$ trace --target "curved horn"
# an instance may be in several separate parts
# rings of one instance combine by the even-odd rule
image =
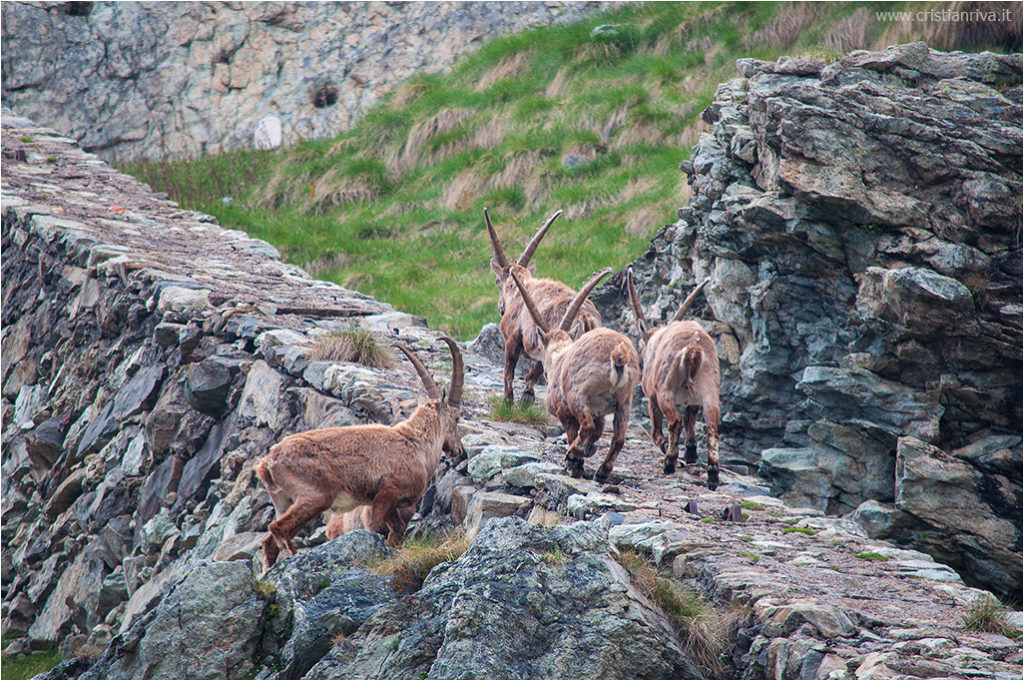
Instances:
[[[586,282],[573,299],[563,316],[558,328],[568,332],[576,315],[590,293],[603,278],[614,271],[611,267],[606,267],[596,273]]]
[[[558,210],[543,224],[526,247],[518,259],[516,264],[526,267],[551,224],[562,214],[563,210]]]
[[[634,313],[637,327],[642,337],[645,341],[649,339],[649,333],[646,320],[639,301],[635,286],[635,279],[631,267],[627,269],[627,275],[626,279],[628,291],[629,301]]]
[[[546,334],[550,331],[545,323],[514,269],[512,268],[509,273],[519,290],[525,305],[533,318],[536,325]]]
[[[697,285],[685,299],[676,313],[671,321],[681,321],[683,317],[695,301],[696,297],[710,280],[710,278],[706,278]]]
[[[486,226],[496,261],[500,267],[505,268],[509,266],[509,261],[505,253],[502,248],[500,241],[490,220],[487,208],[484,208],[484,216]]]
[[[453,365],[451,381],[447,400],[448,406],[458,408],[460,405],[464,379],[464,365],[462,355],[455,340],[447,336],[442,336],[441,340],[449,346],[453,361]]]
[[[402,342],[396,342],[392,345],[402,351],[408,358],[413,365],[419,375],[422,382],[430,399],[437,399],[441,397],[441,392],[436,383],[427,370],[425,366],[422,362],[409,346]]]

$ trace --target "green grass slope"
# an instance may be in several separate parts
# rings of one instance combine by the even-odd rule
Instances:
[[[486,206],[512,258],[548,214],[564,210],[535,256],[539,274],[577,286],[600,266],[622,267],[646,250],[651,236],[688,200],[689,191],[679,167],[706,126],[698,119],[720,82],[736,76],[734,61],[742,56],[771,60],[785,54],[809,54],[829,59],[855,48],[878,47],[928,36],[934,46],[962,47],[963,35],[923,35],[925,23],[879,21],[876,11],[918,9],[917,3],[630,3],[575,25],[546,27],[495,39],[446,74],[417,76],[400,86],[352,129],[338,136],[271,152],[245,151],[190,161],[129,164],[123,168],[185,206],[215,215],[224,226],[242,229],[277,246],[287,260],[305,267],[311,274],[363,291],[409,312],[425,315],[431,325],[465,339],[473,337],[484,323],[497,320],[497,291],[488,265],[491,252],[481,216]]]

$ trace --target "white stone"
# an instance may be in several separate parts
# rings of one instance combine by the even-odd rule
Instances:
[[[269,114],[258,121],[254,132],[253,141],[255,148],[261,150],[275,149],[281,146],[283,137],[281,120],[277,117]]]

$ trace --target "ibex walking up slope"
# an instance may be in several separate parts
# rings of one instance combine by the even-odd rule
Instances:
[[[568,332],[574,317],[589,293],[603,277],[612,272],[611,268],[606,268],[593,276],[574,297],[557,327],[552,328],[541,318],[530,293],[520,280],[515,269],[510,272],[511,278],[520,291],[525,305],[540,330],[539,338],[544,345],[543,365],[548,381],[546,405],[548,411],[560,420],[567,434],[566,468],[572,476],[583,476],[583,459],[593,453],[598,439],[602,435],[606,415],[614,412],[614,430],[609,452],[594,477],[600,481],[606,480],[612,472],[616,458],[623,447],[634,391],[640,376],[639,359],[631,341],[624,335],[606,328],[595,328],[573,340]]]
[[[263,544],[267,567],[274,564],[281,550],[294,556],[293,538],[303,526],[320,513],[329,509],[338,515],[365,505],[370,506],[367,528],[383,534],[384,526],[388,527],[388,543],[395,546],[403,535],[407,520],[400,509],[414,505],[423,494],[444,451],[457,456],[463,453],[458,427],[464,371],[462,355],[453,339],[441,337],[452,353],[453,364],[450,393],[445,397],[418,357],[404,344],[395,344],[409,358],[423,382],[429,399],[406,420],[391,426],[373,424],[319,429],[291,435],[272,447],[269,453],[256,464],[256,472],[269,492],[277,513]]]
[[[522,299],[508,274],[514,270],[535,301],[541,319],[552,329],[559,323],[575,294],[573,288],[555,280],[533,277],[536,266],[529,262],[537,247],[551,225],[562,211],[557,211],[538,230],[515,263],[511,263],[504,252],[486,209],[483,214],[494,254],[491,264],[499,290],[499,312],[502,316],[499,329],[505,342],[504,387],[504,400],[512,403],[514,373],[520,355],[525,351],[526,355],[537,363],[526,377],[522,400],[530,401],[534,400],[534,387],[543,374],[542,362],[544,353],[535,322],[524,308]],[[600,315],[593,303],[587,300],[569,330],[570,337],[575,338],[601,325]]]
[[[719,483],[719,464],[718,459],[721,381],[715,343],[698,322],[681,320],[707,282],[701,282],[683,302],[670,323],[650,334],[637,296],[631,269],[627,274],[630,301],[644,345],[643,352],[644,362],[642,389],[648,399],[652,438],[665,454],[664,473],[670,474],[674,472],[678,456],[680,431],[685,426],[685,464],[697,463],[695,424],[698,409],[703,409],[707,450],[707,483],[710,490],[716,489]],[[667,420],[669,435],[668,442],[662,431],[663,414]]]

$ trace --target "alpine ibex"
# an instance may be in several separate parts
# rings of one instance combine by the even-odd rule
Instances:
[[[464,370],[461,354],[454,339],[442,337],[452,353],[453,364],[450,393],[445,397],[421,361],[407,345],[395,344],[410,360],[423,382],[428,398],[408,419],[391,426],[373,424],[319,429],[287,436],[256,464],[256,472],[269,492],[277,514],[263,543],[267,567],[274,565],[281,549],[291,556],[296,552],[292,539],[304,525],[323,511],[341,514],[363,505],[370,505],[368,528],[382,534],[387,524],[389,545],[397,545],[407,525],[401,509],[415,504],[423,494],[444,451],[457,457],[463,453],[458,427]]]
[[[557,327],[551,328],[541,316],[534,303],[531,294],[520,280],[516,270],[509,271],[511,278],[520,291],[525,305],[540,331],[539,338],[544,346],[543,367],[548,380],[546,409],[559,419],[567,434],[566,470],[575,477],[583,476],[583,459],[595,452],[597,439],[602,435],[606,415],[614,413],[613,437],[609,451],[594,477],[600,481],[606,480],[612,472],[616,458],[623,447],[634,391],[640,376],[639,359],[631,341],[624,335],[604,327],[589,330],[574,341],[568,332],[574,317],[589,293],[603,277],[612,272],[612,268],[605,268],[591,277],[570,303]]]
[[[554,280],[532,277],[537,267],[529,262],[548,229],[562,211],[557,211],[538,230],[515,263],[511,263],[504,252],[486,209],[483,214],[494,254],[491,263],[499,290],[499,312],[502,316],[499,329],[505,342],[505,359],[503,376],[505,402],[512,402],[514,373],[519,357],[523,352],[537,363],[526,376],[522,399],[528,402],[534,400],[534,387],[543,374],[542,362],[544,354],[543,346],[539,339],[536,324],[523,307],[522,299],[508,274],[514,270],[535,301],[541,317],[549,327],[556,327],[576,292],[570,286]],[[601,325],[600,315],[593,303],[588,300],[584,304],[568,333],[574,338]]]
[[[652,438],[665,454],[663,471],[667,474],[673,473],[678,459],[680,430],[685,426],[685,464],[697,463],[695,425],[698,408],[703,410],[707,451],[707,483],[709,489],[715,490],[719,483],[719,464],[718,460],[721,380],[715,343],[698,322],[681,320],[708,280],[701,282],[685,299],[669,324],[650,333],[636,291],[632,270],[626,273],[630,301],[643,342],[644,363],[642,389],[648,399]],[[663,415],[667,419],[669,438],[667,442],[662,430]]]

